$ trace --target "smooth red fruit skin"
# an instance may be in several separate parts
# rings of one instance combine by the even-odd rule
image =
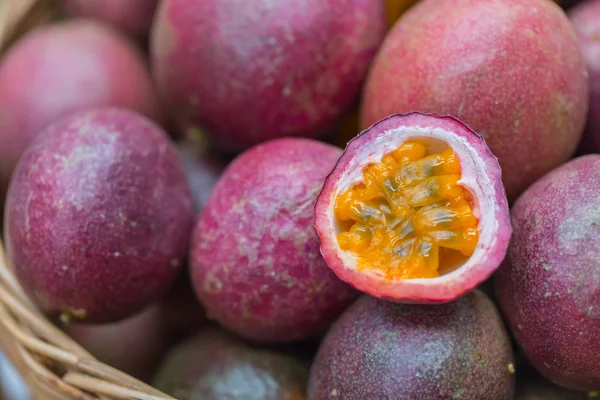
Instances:
[[[600,0],[589,0],[580,4],[569,10],[569,18],[574,25],[578,35],[581,45],[582,54],[586,62],[587,71],[589,76],[590,106],[587,129],[585,136],[584,151],[597,153],[600,152]]]
[[[339,278],[365,293],[383,299],[408,303],[441,303],[454,300],[484,282],[498,268],[506,253],[511,234],[508,204],[502,183],[501,171],[496,158],[491,154],[483,138],[453,117],[419,113],[415,113],[401,115],[393,115],[375,124],[360,134],[350,142],[327,178],[315,204],[315,226],[321,242],[321,251],[328,265]],[[383,143],[388,135],[397,135],[392,132],[398,129],[409,130],[420,129],[424,131],[404,136],[407,141],[416,136],[426,136],[439,139],[433,132],[437,129],[451,132],[455,141],[469,148],[471,153],[462,153],[458,147],[454,148],[461,163],[463,179],[468,175],[486,174],[477,176],[476,181],[481,198],[473,193],[476,208],[483,208],[480,212],[480,242],[486,240],[481,234],[483,221],[482,216],[493,214],[493,221],[486,218],[486,226],[494,230],[493,234],[471,258],[480,253],[479,259],[467,268],[462,267],[450,273],[432,279],[396,279],[380,278],[367,271],[359,271],[348,264],[343,258],[333,227],[331,217],[340,182],[361,163],[366,163],[371,143]],[[482,170],[470,171],[466,166],[472,163]]]
[[[312,400],[336,399],[353,400],[376,399],[411,400],[423,399],[432,400],[462,399],[467,400],[508,400],[513,398],[514,386],[513,357],[509,339],[495,306],[484,294],[476,290],[454,302],[436,306],[399,304],[387,302],[364,296],[345,312],[333,326],[322,343],[311,369],[307,396]]]
[[[587,80],[583,61],[574,29],[560,8],[548,0],[423,0],[406,12],[386,38],[374,62],[365,87],[361,115],[363,129],[391,114],[417,111],[456,116],[484,137],[491,150],[498,158],[503,171],[503,178],[508,197],[512,200],[538,178],[570,157],[574,152],[582,134],[588,107]]]
[[[290,138],[275,140],[253,147],[234,160],[222,175],[202,213],[192,240],[191,269],[194,287],[209,315],[229,329],[246,338],[259,341],[281,342],[299,340],[317,333],[333,320],[357,294],[353,289],[338,279],[328,267],[319,251],[319,240],[313,226],[313,205],[327,175],[340,155],[338,148],[309,139]]]
[[[279,1],[263,0],[164,0],[160,4],[151,39],[153,71],[160,90],[180,124],[186,128],[199,125],[207,129],[218,146],[227,151],[239,151],[266,140],[286,136],[303,136],[314,137],[327,133],[344,110],[350,106],[359,92],[368,67],[386,30],[384,2],[369,0],[311,0],[299,2],[294,0]]]
[[[140,313],[117,323],[96,325],[92,324],[74,324],[65,328],[66,333],[98,359],[103,362],[126,373],[144,381],[149,381],[166,347],[167,339],[167,333],[162,318],[161,310],[157,307],[152,306]]]
[[[305,400],[306,383],[308,378],[308,365],[300,360],[286,354],[252,346],[244,342],[222,330],[211,328],[203,331],[174,348],[167,354],[154,381],[154,386],[180,400]]]
[[[139,51],[115,31],[97,22],[82,20],[76,20],[39,28],[25,36],[11,48],[0,63],[0,191],[6,188],[17,161],[30,142],[50,123],[74,112],[87,108],[102,106],[112,106],[130,109],[150,117],[158,122],[162,122],[162,114],[158,98],[153,86],[149,72]]]
[[[142,37],[147,34],[152,24],[154,13],[159,0],[61,0],[61,4],[64,10],[73,17],[85,17],[98,19],[136,37]]]
[[[511,330],[530,363],[549,380],[564,387],[577,390],[600,390],[600,342],[598,338],[600,327],[600,243],[598,232],[600,221],[600,156],[591,155],[578,158],[552,171],[529,188],[516,202],[511,212],[514,234],[505,262],[495,275],[496,297]]]
[[[190,193],[176,153],[165,132],[149,120],[133,112],[114,108],[102,108],[78,113],[52,124],[38,137],[21,158],[10,185],[5,210],[5,237],[9,258],[19,281],[32,299],[45,311],[72,314],[74,318],[83,313],[88,322],[114,322],[133,314],[155,300],[170,287],[184,259],[193,225],[193,207]]]

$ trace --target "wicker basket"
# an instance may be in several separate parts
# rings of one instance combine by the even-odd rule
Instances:
[[[0,241],[0,345],[25,381],[34,399],[46,400],[55,399],[78,399],[83,400],[104,399],[133,399],[148,400],[169,399],[173,398],[117,370],[98,361],[51,323],[29,301],[12,274]],[[56,15],[56,0],[0,0],[0,56],[12,42],[29,29],[48,21]]]

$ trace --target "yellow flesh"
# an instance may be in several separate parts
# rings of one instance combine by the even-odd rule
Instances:
[[[467,190],[456,184],[461,176],[460,164],[452,149],[447,148],[440,153],[428,155],[426,146],[418,142],[406,142],[394,151],[385,155],[380,163],[368,165],[363,172],[364,180],[337,197],[335,204],[335,216],[343,228],[337,237],[341,249],[355,254],[359,268],[378,269],[388,277],[405,279],[438,277],[440,273],[456,265],[472,254],[478,242],[478,220],[473,214],[470,195]]]

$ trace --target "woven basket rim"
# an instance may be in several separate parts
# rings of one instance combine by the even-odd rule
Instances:
[[[6,355],[26,382],[33,398],[45,399],[86,400],[102,399],[173,400],[173,398],[126,374],[97,360],[56,326],[51,323],[26,295],[14,276],[5,252],[3,244],[0,239],[0,344]],[[55,0],[0,0],[0,57],[13,42],[30,29],[49,21],[55,14],[57,5]]]

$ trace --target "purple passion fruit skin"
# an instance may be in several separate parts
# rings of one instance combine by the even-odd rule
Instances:
[[[0,63],[0,192],[4,192],[20,156],[35,137],[52,122],[80,110],[103,106],[112,106],[134,110],[161,123],[163,118],[161,107],[148,70],[142,55],[134,46],[118,33],[98,22],[83,20],[74,20],[40,27],[27,34],[8,51]]]
[[[328,133],[345,109],[350,106],[358,95],[369,65],[386,31],[385,10],[383,1],[361,0],[342,1],[334,0],[283,1],[257,0],[166,0],[161,2],[153,29],[151,42],[153,71],[160,91],[181,126],[186,130],[199,126],[207,130],[217,146],[226,151],[240,151],[260,142],[285,136],[315,137]]]
[[[362,129],[391,114],[418,111],[455,116],[483,136],[502,167],[504,186],[511,201],[537,179],[572,156],[583,133],[588,106],[587,77],[575,30],[560,8],[549,0],[423,0],[406,12],[387,36],[374,61],[365,86],[361,112]],[[536,75],[533,71],[546,71]]]
[[[586,66],[589,77],[590,101],[590,105],[587,128],[581,148],[588,153],[596,153],[600,152],[600,0],[590,0],[580,4],[569,10],[569,18],[575,27],[580,41],[582,54],[586,63]]]
[[[167,344],[167,334],[160,309],[154,305],[140,313],[119,322],[111,324],[73,324],[66,327],[65,332],[99,360],[113,367],[144,381],[150,380]]]
[[[502,183],[500,166],[485,143],[484,139],[455,118],[419,113],[393,115],[375,124],[350,142],[323,186],[315,206],[315,225],[321,241],[321,252],[329,266],[341,279],[367,294],[388,300],[412,303],[441,303],[454,300],[486,280],[496,269],[504,258],[511,234],[508,204]],[[432,148],[451,148],[460,164],[460,178],[456,186],[467,191],[472,199],[471,207],[477,220],[478,241],[472,254],[450,269],[440,261],[438,277],[405,278],[394,275],[398,270],[393,270],[387,275],[381,270],[366,264],[359,254],[342,249],[337,237],[345,221],[340,221],[335,211],[338,198],[358,182],[365,182],[364,173],[366,167],[374,164],[383,165],[383,159],[404,144],[417,140]],[[403,179],[398,177],[402,171],[398,170],[391,184],[400,186]],[[434,185],[425,187],[433,197],[436,193]],[[411,217],[413,226],[417,207],[411,207]],[[406,198],[400,198],[397,203],[402,205]],[[388,206],[394,208],[393,200]],[[399,188],[395,193],[403,193]],[[405,164],[398,163],[403,169]],[[388,212],[381,208],[382,213]]]
[[[195,399],[212,400],[304,400],[308,375],[308,364],[285,354],[255,347],[243,342],[224,331],[215,328],[205,330],[176,347],[168,353],[154,381],[154,386],[180,400],[191,400]],[[201,362],[207,359],[211,362]]]
[[[253,147],[234,160],[224,172],[214,189],[201,215],[192,240],[191,269],[195,290],[210,316],[229,329],[246,338],[258,341],[279,342],[300,340],[320,332],[355,298],[356,292],[348,285],[338,279],[319,253],[319,240],[313,225],[315,200],[327,175],[340,155],[338,148],[309,139],[289,138],[275,140]]]
[[[49,126],[24,153],[12,179],[6,203],[4,235],[8,254],[17,278],[31,298],[44,311],[62,314],[63,318],[93,322],[115,322],[139,311],[164,293],[174,280],[185,257],[193,224],[193,207],[190,193],[176,153],[166,134],[151,121],[133,112],[114,108],[102,108],[77,113]]]
[[[513,398],[515,376],[513,357],[509,339],[495,306],[482,292],[475,290],[453,302],[437,306],[400,304],[388,302],[365,296],[348,309],[333,326],[323,342],[311,369],[308,396],[311,400],[336,399],[352,400],[375,399],[416,400],[443,400],[457,398],[468,400],[508,400]]]
[[[600,327],[600,237],[597,230],[600,225],[600,155],[590,155],[575,159],[549,173],[529,188],[516,202],[511,212],[514,234],[505,262],[495,276],[496,297],[510,328],[523,352],[533,366],[553,383],[574,390],[591,391],[600,389],[600,342],[598,338]]]

